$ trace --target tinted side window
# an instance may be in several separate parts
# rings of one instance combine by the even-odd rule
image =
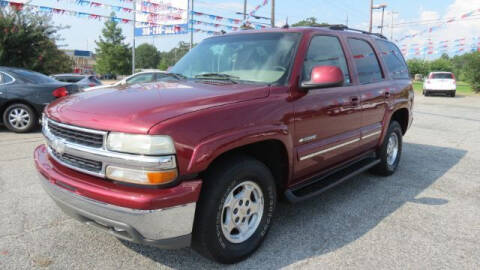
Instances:
[[[399,49],[393,43],[381,40],[376,40],[376,44],[381,51],[381,56],[385,64],[386,64],[391,78],[396,79],[409,79],[409,74],[407,65]]]
[[[153,81],[154,75],[153,73],[144,73],[135,76],[127,80],[128,85],[129,84],[138,83],[144,83]]]
[[[357,70],[360,84],[364,84],[376,82],[380,81],[384,78],[377,58],[372,48],[366,41],[357,39],[348,39],[348,43],[352,53]]]
[[[12,82],[14,80],[11,77],[3,73],[0,73],[0,84],[4,84]]]
[[[331,36],[314,36],[310,44],[304,64],[304,77],[306,80],[310,80],[311,72],[314,66],[322,66],[329,65],[338,67],[343,71],[345,84],[350,84],[350,77],[345,56],[338,38]]]

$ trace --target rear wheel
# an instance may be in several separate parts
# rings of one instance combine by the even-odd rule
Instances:
[[[392,121],[389,127],[383,143],[381,147],[378,152],[378,155],[381,160],[379,164],[372,168],[371,172],[379,175],[388,176],[394,173],[399,163],[401,155],[402,149],[402,130],[400,124],[396,121]]]
[[[456,91],[452,91],[450,94],[451,97],[455,97],[456,93]]]
[[[30,131],[35,128],[36,124],[38,120],[36,115],[31,107],[21,103],[16,103],[18,104],[13,104],[8,107],[4,112],[3,117],[3,122],[8,129],[17,133],[25,133]]]
[[[263,241],[269,229],[276,204],[276,186],[270,170],[262,163],[252,158],[246,157],[237,157],[222,161],[206,175],[197,207],[193,235],[192,247],[198,252],[221,263],[235,263],[247,257],[257,249]]]
[[[429,93],[427,92],[429,91],[423,90],[423,94],[424,96],[428,96]]]

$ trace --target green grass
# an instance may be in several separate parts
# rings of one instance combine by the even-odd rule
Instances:
[[[457,81],[457,93],[468,94],[474,94],[472,87],[467,83],[465,82]],[[413,82],[413,86],[415,91],[421,93],[423,89],[423,82]]]

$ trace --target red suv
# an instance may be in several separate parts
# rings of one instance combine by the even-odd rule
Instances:
[[[406,64],[398,48],[384,37],[340,26],[318,28],[271,29],[264,31],[244,31],[205,39],[176,64],[166,78],[158,82],[119,86],[68,96],[49,105],[44,112],[43,130],[47,143],[34,150],[35,161],[44,189],[65,212],[84,223],[103,229],[119,238],[164,248],[191,246],[203,255],[223,263],[232,263],[244,259],[258,248],[268,233],[279,197],[295,203],[310,198],[367,169],[382,175],[391,175],[398,166],[402,149],[402,138],[412,122],[413,91]]]

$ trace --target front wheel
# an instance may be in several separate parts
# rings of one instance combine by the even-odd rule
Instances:
[[[452,91],[450,94],[451,97],[455,97],[456,93],[456,91]]]
[[[223,161],[218,164],[206,175],[201,194],[197,207],[193,233],[193,248],[201,254],[222,263],[234,263],[242,260],[254,252],[264,240],[270,226],[276,205],[276,187],[274,179],[269,169],[260,161],[247,157],[235,157]]]
[[[380,163],[374,167],[373,167],[371,171],[376,174],[386,176],[393,174],[398,166],[400,160],[402,149],[402,137],[403,133],[400,124],[396,121],[392,121],[387,131],[385,138],[381,147],[378,151],[378,155],[380,159]]]

